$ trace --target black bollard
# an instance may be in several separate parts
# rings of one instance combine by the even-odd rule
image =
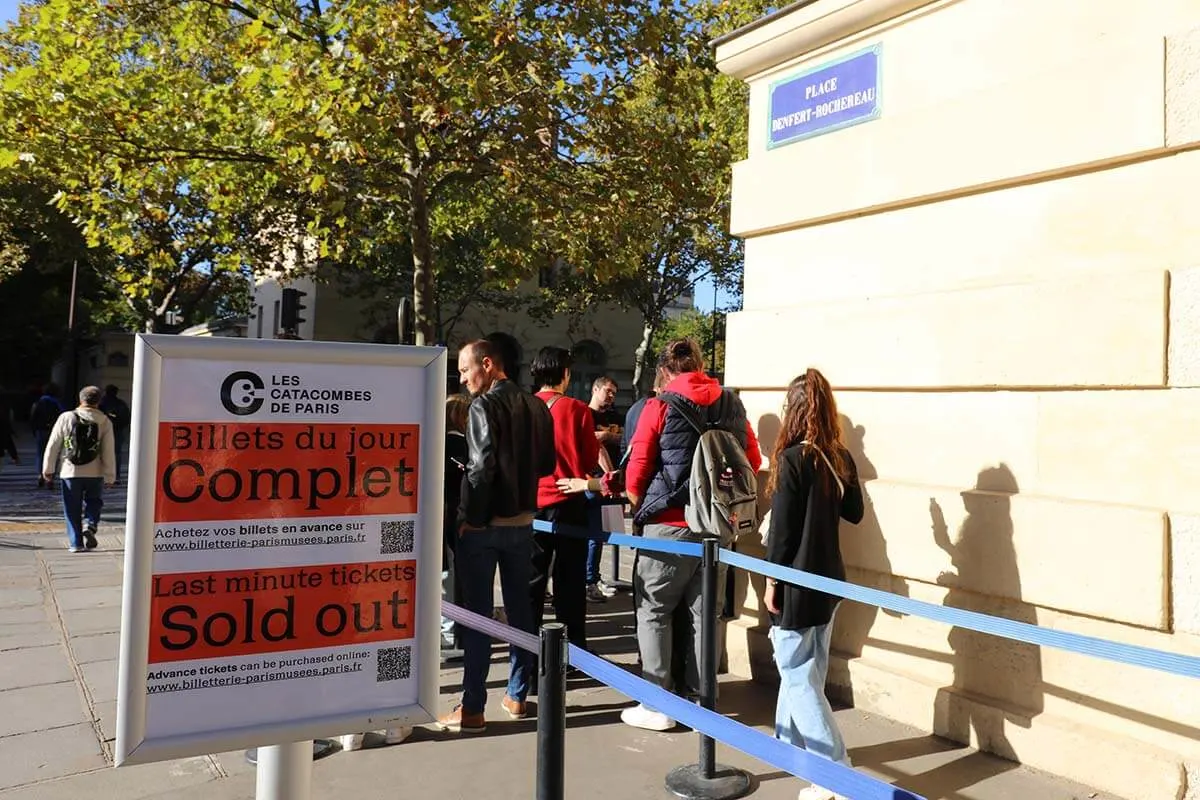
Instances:
[[[565,625],[558,623],[547,623],[541,627],[540,642],[537,729],[536,800],[563,800],[565,789],[565,767],[566,689],[565,676],[568,659],[568,651]]]
[[[678,797],[688,800],[732,800],[743,797],[749,793],[751,786],[749,774],[741,770],[716,763],[716,743],[711,737],[701,734],[698,763],[680,766],[671,771],[666,778],[666,788]],[[715,538],[707,537],[703,540],[702,581],[702,608],[700,680],[701,706],[714,711],[716,706],[718,657],[717,650],[717,625],[718,601],[717,594],[719,541]]]

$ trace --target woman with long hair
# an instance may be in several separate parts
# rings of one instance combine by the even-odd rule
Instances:
[[[863,518],[864,502],[853,459],[843,443],[837,408],[829,382],[818,370],[811,368],[790,383],[785,402],[782,427],[771,460],[768,493],[773,497],[766,557],[768,561],[833,579],[845,580],[845,570],[840,550],[839,525],[841,518],[856,524]],[[792,584],[768,578],[763,602],[773,621],[770,636],[781,679],[776,716],[776,738],[836,762],[849,765],[847,750],[824,692],[835,611],[840,598]],[[836,794],[814,784],[800,792],[800,800],[832,800]]]

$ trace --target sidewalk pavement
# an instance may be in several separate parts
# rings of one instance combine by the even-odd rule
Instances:
[[[98,552],[69,554],[53,503],[0,484],[0,592],[0,800],[151,800],[252,800],[255,774],[239,751],[116,770],[112,769],[124,534],[119,526],[102,526]],[[412,800],[475,800],[480,796],[533,797],[536,720],[509,722],[498,707],[505,676],[504,653],[497,647],[490,679],[489,728],[485,735],[454,737],[423,726],[402,744],[333,755],[314,764],[314,798],[392,798],[399,792]],[[930,736],[882,718],[847,708],[837,713],[853,758],[861,768],[926,796],[959,800],[1072,800],[1099,797],[1091,790]],[[574,679],[569,683],[566,770],[570,800],[668,797],[662,782],[669,769],[696,759],[697,736],[688,730],[659,734],[627,728],[618,720],[627,698],[588,679]],[[634,662],[633,617],[627,595],[590,609],[589,632],[596,651],[628,666]],[[773,688],[733,679],[722,682],[720,711],[769,732],[776,697]],[[719,760],[747,769],[755,778],[754,799],[793,800],[802,782],[719,744]],[[460,673],[454,669],[441,670],[442,712],[457,702]],[[109,507],[123,516],[123,495],[114,492]]]

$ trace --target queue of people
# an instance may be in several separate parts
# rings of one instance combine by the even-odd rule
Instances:
[[[565,395],[572,369],[569,350],[544,347],[531,366],[536,395],[524,392],[509,380],[501,352],[491,341],[479,340],[460,349],[458,369],[471,399],[465,428],[466,462],[446,471],[448,482],[460,481],[461,495],[446,551],[453,554],[458,596],[470,611],[491,616],[497,569],[508,625],[533,633],[543,616],[550,581],[555,617],[566,625],[570,642],[586,648],[586,605],[599,578],[583,539],[532,532],[535,518],[595,530],[595,505],[586,501],[587,495],[628,496],[635,533],[650,538],[698,541],[710,533],[688,525],[692,466],[705,429],[730,433],[753,471],[762,469],[762,452],[741,400],[705,373],[702,353],[694,339],[670,341],[658,360],[655,395],[635,405],[620,423],[609,421],[615,386],[605,378],[596,382],[590,407]],[[790,384],[769,466],[770,524],[766,534],[767,560],[835,579],[846,578],[839,544],[839,521],[859,522],[863,514],[863,496],[852,457],[843,443],[831,385],[818,370],[808,369]],[[777,738],[846,766],[850,761],[824,690],[837,597],[769,579],[763,601],[771,616],[771,639],[780,676],[775,729]],[[641,550],[636,553],[633,589],[639,655],[644,679],[687,698],[698,695],[702,614],[700,569],[696,558]],[[486,730],[485,708],[490,642],[485,634],[462,630],[465,653],[462,703],[438,722],[443,730],[475,734]],[[511,648],[508,686],[501,707],[510,718],[525,718],[536,678],[532,655]],[[620,718],[629,726],[656,731],[671,730],[677,723],[654,708],[638,705],[624,710]],[[817,785],[803,789],[800,800],[834,800],[837,795]]]

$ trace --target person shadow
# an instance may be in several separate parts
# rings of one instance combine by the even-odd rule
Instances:
[[[1045,710],[1040,647],[954,626],[948,634],[954,672],[952,684],[939,690],[935,700],[933,734],[1001,757],[1004,761],[980,752],[906,780],[906,787],[920,794],[945,796],[948,792],[1017,767],[1018,755],[1006,735],[1007,724],[1030,728],[1033,718]],[[952,541],[943,509],[934,497],[929,504],[934,542],[950,556],[953,569],[938,576],[937,584],[949,588],[943,605],[1036,624],[1036,610],[1021,601],[1021,584],[1013,534],[1010,498],[1019,492],[1017,480],[1006,464],[980,470],[974,488],[960,493],[966,514],[957,539]]]
[[[858,525],[842,524],[841,545],[848,581],[907,597],[908,592],[907,581],[893,574],[886,539],[871,498],[869,483],[878,478],[878,472],[866,453],[866,429],[845,415],[840,415],[844,442],[854,461],[864,498],[864,517]],[[837,692],[847,695],[838,699],[852,701],[853,688],[847,665],[850,659],[862,657],[865,646],[871,641],[871,631],[881,613],[894,617],[904,616],[896,612],[847,600],[838,607],[832,650],[843,657],[831,663],[831,687],[844,687]],[[843,658],[847,664],[838,667]]]

